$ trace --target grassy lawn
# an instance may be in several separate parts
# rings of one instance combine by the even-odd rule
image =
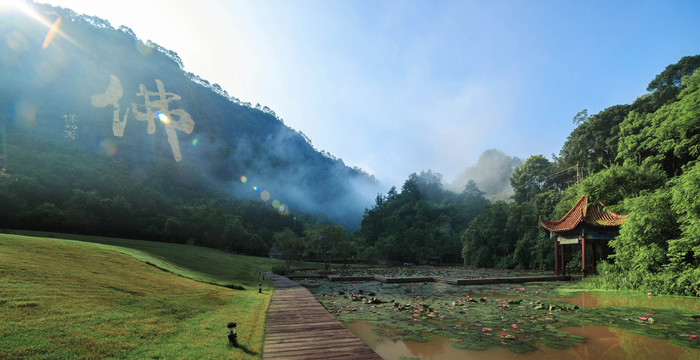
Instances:
[[[86,358],[102,359],[107,358],[233,358],[237,359],[260,358],[264,335],[265,315],[272,291],[266,282],[262,295],[258,293],[255,266],[266,272],[277,260],[233,255],[211,249],[181,245],[118,239],[79,238],[83,241],[0,234],[0,354],[0,358],[40,358],[53,359]],[[230,348],[226,336],[226,324],[231,321],[237,322],[241,349]],[[247,290],[236,290],[200,282],[243,285]]]

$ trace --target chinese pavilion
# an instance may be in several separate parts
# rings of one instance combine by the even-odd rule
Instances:
[[[555,240],[555,275],[565,275],[564,245],[581,245],[582,255],[582,277],[586,276],[586,246],[590,243],[592,258],[591,270],[595,273],[596,251],[597,245],[602,244],[607,247],[607,241],[617,236],[619,228],[626,220],[627,216],[622,216],[612,212],[601,202],[589,202],[588,196],[584,194],[566,215],[557,221],[545,220],[540,215],[540,222],[549,236]]]

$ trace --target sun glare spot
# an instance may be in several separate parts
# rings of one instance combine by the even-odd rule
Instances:
[[[247,177],[243,175],[243,176],[240,177],[240,181],[243,183],[246,183],[247,181]]]
[[[270,194],[269,192],[265,190],[266,191],[262,191],[261,196],[261,200],[265,201],[265,202],[269,200],[270,198]]]
[[[192,143],[193,146],[197,146],[198,144],[198,139],[194,139]]]
[[[59,29],[62,20],[60,17],[52,23],[46,19],[31,6],[20,0],[0,0],[0,11],[11,11],[15,10],[45,26],[49,29],[49,31],[46,36],[42,45],[45,49],[51,42],[56,35],[59,35],[74,45],[81,46]]]
[[[42,45],[42,49],[46,49],[52,41],[56,35],[61,24],[62,18],[59,16],[50,28],[44,40]]]
[[[259,191],[259,188],[257,186],[253,186],[253,190],[257,192]]]
[[[280,203],[277,199],[273,200],[272,205],[275,209],[278,209],[280,205]]]
[[[52,25],[42,17],[31,7],[27,5],[24,1],[16,0],[0,0],[0,10],[14,9],[19,11],[25,15],[43,24],[48,27]]]
[[[287,215],[288,213],[288,207],[284,204],[280,204],[280,206],[278,208],[279,213],[283,215]]]
[[[167,125],[168,123],[169,125],[170,120],[167,115],[166,115],[162,112],[157,112],[156,115],[157,118],[162,122]]]

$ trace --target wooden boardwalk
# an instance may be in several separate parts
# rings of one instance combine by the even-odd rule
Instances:
[[[345,359],[367,360],[383,359],[344,326],[320,304],[308,290],[285,277],[269,273],[274,289],[266,319],[265,338],[262,355],[263,359]]]

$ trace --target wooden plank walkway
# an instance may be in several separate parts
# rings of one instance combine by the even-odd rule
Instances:
[[[344,326],[320,304],[308,290],[285,277],[273,274],[268,274],[275,289],[268,309],[262,357],[266,359],[297,359],[312,360],[317,359],[378,360],[383,359]]]

